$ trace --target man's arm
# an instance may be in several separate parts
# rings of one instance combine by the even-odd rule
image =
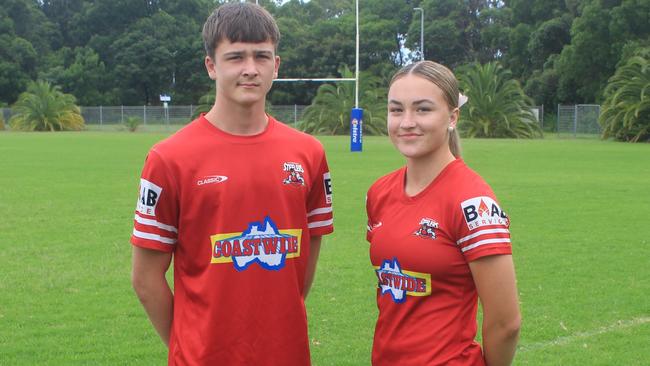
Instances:
[[[484,356],[487,366],[506,366],[511,364],[514,357],[520,328],[521,320],[518,301],[514,268],[511,255],[495,255],[477,259],[469,264],[483,309],[483,324],[482,331]]]
[[[304,298],[306,299],[314,279],[317,262],[319,255],[321,243],[322,236],[313,236],[310,240],[310,254],[307,261],[307,266],[305,275],[304,292]]]
[[[170,265],[172,253],[157,251],[133,246],[132,273],[132,285],[151,322],[165,344],[169,347],[169,343],[173,314],[173,295],[166,279],[165,275]]]

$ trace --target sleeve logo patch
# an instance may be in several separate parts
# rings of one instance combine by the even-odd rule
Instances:
[[[157,205],[162,191],[161,187],[145,179],[141,178],[140,183],[140,196],[137,203],[137,211],[142,214],[151,216],[155,216],[155,209]]]
[[[469,199],[461,203],[461,208],[467,225],[470,231],[483,226],[500,225],[508,226],[508,218],[506,214],[491,197],[483,196]]]
[[[323,174],[323,182],[324,186],[325,198],[327,204],[331,204],[332,202],[332,187],[330,174],[331,173],[327,172]]]

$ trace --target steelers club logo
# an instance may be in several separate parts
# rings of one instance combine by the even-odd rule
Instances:
[[[305,185],[304,179],[303,174],[304,176],[304,170],[301,164],[293,162],[285,162],[283,165],[283,171],[287,174],[285,179],[283,181],[284,184],[301,185]]]
[[[461,203],[461,208],[467,225],[470,231],[471,230],[484,226],[501,225],[509,226],[509,221],[507,215],[492,198],[485,196],[481,196],[466,200]]]
[[[215,264],[232,263],[236,271],[242,271],[255,263],[267,270],[279,270],[283,268],[287,259],[300,256],[301,229],[295,229],[279,230],[270,217],[266,217],[263,222],[253,222],[249,224],[247,229],[239,233],[233,233],[215,234],[210,237],[212,246],[211,263]]]
[[[413,235],[424,238],[432,239],[436,239],[436,234],[435,230],[439,228],[438,222],[432,219],[428,218],[422,218],[419,223],[419,227],[413,234]]]
[[[391,260],[384,260],[381,266],[377,268],[375,272],[378,279],[378,286],[381,290],[381,295],[389,294],[395,303],[402,303],[406,300],[407,296],[426,296],[431,294],[431,279],[430,274],[407,271],[403,271],[396,257]]]

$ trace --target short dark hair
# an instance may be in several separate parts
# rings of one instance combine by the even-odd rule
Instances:
[[[279,29],[272,15],[266,10],[260,6],[252,3],[245,2],[243,3],[236,2],[222,5],[215,9],[207,19],[203,26],[202,34],[204,43],[205,50],[208,56],[213,57],[219,42],[225,38],[231,42],[241,42],[260,43],[270,40],[274,45],[276,49],[280,39],[280,34]]]

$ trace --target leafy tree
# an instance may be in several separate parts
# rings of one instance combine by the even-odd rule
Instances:
[[[650,49],[645,49],[646,57],[636,56],[630,58],[626,64],[618,68],[614,76],[610,78],[609,83],[604,93],[606,97],[599,121],[603,128],[603,138],[613,137],[618,140],[634,142],[650,140],[650,62],[647,56],[650,55]]]
[[[14,37],[4,34],[0,36],[0,100],[10,103],[16,100],[21,90],[25,90],[27,85],[36,71],[36,52],[30,43],[25,39],[18,37]]]
[[[520,23],[511,29],[509,35],[509,42],[508,51],[504,56],[502,60],[503,65],[512,71],[514,76],[520,78],[525,78],[533,72],[528,48],[528,44],[534,28],[531,24]]]
[[[11,103],[15,101],[21,91],[25,90],[29,81],[35,76],[37,63],[37,52],[30,41],[15,33],[16,21],[25,20],[17,18],[15,22],[10,12],[11,8],[5,8],[4,5],[0,9],[0,101]],[[6,5],[12,6],[13,1]],[[18,7],[15,3],[13,7]]]
[[[39,2],[31,0],[3,0],[0,9],[0,18],[8,17],[13,23],[13,31],[15,35],[28,41],[40,56],[54,49],[60,47],[62,43],[60,33],[56,25],[49,21],[39,7]]]
[[[469,99],[467,105],[463,107],[459,123],[459,130],[468,137],[495,137],[532,138],[542,136],[536,119],[531,109],[532,105],[531,99],[525,95],[518,82],[511,78],[510,71],[503,69],[496,61],[484,65],[474,64],[459,72],[461,88]]]
[[[523,24],[535,25],[548,20],[562,15],[571,13],[569,8],[572,1],[582,1],[580,0],[510,0],[506,2],[513,12],[513,18],[517,20],[518,23]]]
[[[546,111],[554,111],[559,101],[557,95],[558,84],[560,77],[556,69],[552,66],[558,55],[552,55],[546,65],[542,70],[535,70],[532,75],[528,78],[524,87],[525,94],[530,96],[533,98],[536,105],[543,105]]]
[[[61,86],[63,92],[75,95],[79,103],[86,106],[101,105],[117,103],[112,93],[107,88],[110,84],[105,65],[99,58],[99,55],[92,49],[88,47],[78,47],[73,50],[67,47],[63,47],[49,56],[46,61],[47,67],[40,73],[39,78],[51,82],[52,84]]]
[[[614,74],[625,45],[633,40],[648,39],[650,35],[650,2],[645,0],[629,0],[615,1],[587,0],[579,10],[581,15],[573,21],[571,29],[571,44],[564,47],[556,64],[559,77],[558,94],[560,101],[569,102],[598,102],[602,99],[607,80]]]
[[[563,16],[551,19],[543,23],[530,35],[530,39],[527,45],[531,60],[532,66],[536,69],[541,69],[544,64],[550,55],[560,53],[565,44],[569,44],[571,40],[570,31],[572,20],[568,14]]]
[[[174,19],[166,13],[161,12],[150,18],[142,18],[131,27],[110,46],[114,52],[116,65],[114,70],[117,81],[128,93],[122,94],[122,102],[129,105],[146,104],[157,101],[158,95],[169,90],[173,81],[173,65],[171,61],[173,57],[173,51],[166,40],[173,37],[173,28],[168,25],[174,24]]]
[[[346,134],[349,130],[350,111],[354,106],[355,97],[353,84],[349,82],[340,82],[335,84],[326,83],[320,86],[312,103],[305,111],[302,121],[298,123],[297,127],[306,132],[314,134],[327,134],[331,135]],[[360,90],[365,91],[360,97],[360,105],[364,110],[364,132],[372,134],[386,134],[386,107],[385,90],[377,87],[379,80],[366,75],[363,79],[365,84]],[[342,77],[348,78],[353,76],[352,72],[345,66],[340,69]]]
[[[80,130],[84,128],[84,120],[80,113],[80,109],[75,103],[75,97],[69,94],[63,94],[58,86],[52,86],[47,82],[40,81],[30,83],[26,92],[22,93],[17,101],[12,107],[12,116],[9,121],[12,129],[30,131],[50,131],[73,130]]]

